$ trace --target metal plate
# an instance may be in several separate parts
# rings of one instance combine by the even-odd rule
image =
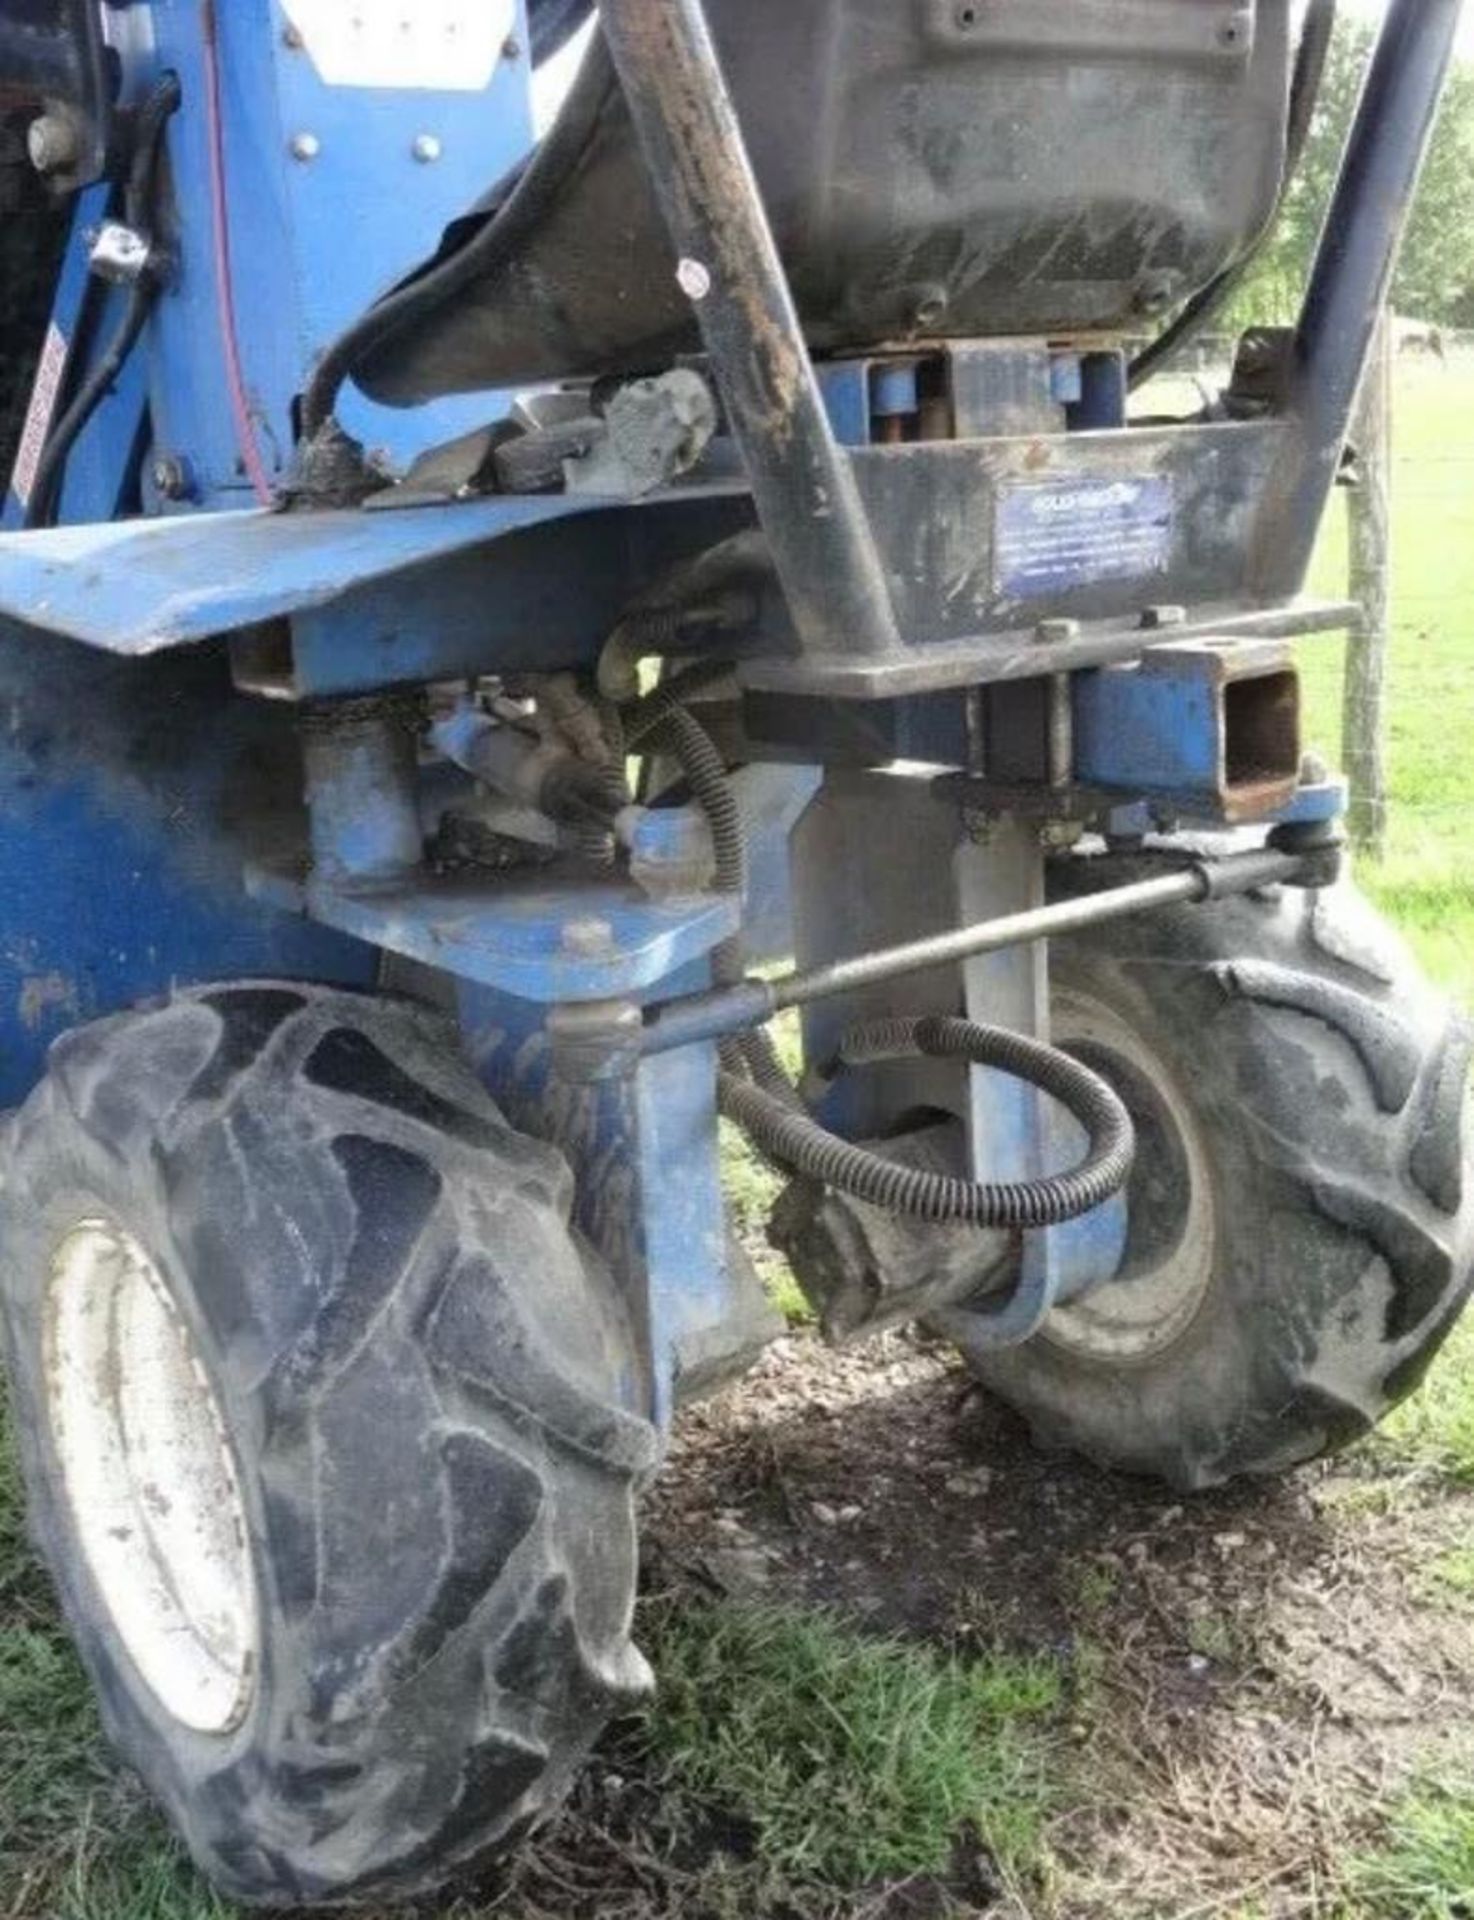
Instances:
[[[995,586],[1002,596],[1019,600],[1048,597],[1124,577],[1146,579],[1166,573],[1173,556],[1175,487],[1171,474],[1152,474],[1139,477],[1098,478],[1062,475],[1050,481],[1001,487],[995,505]]]
[[[516,0],[357,0],[349,7],[340,0],[282,0],[284,14],[299,35],[323,82],[331,86],[464,92],[483,92],[500,64],[517,18]]]

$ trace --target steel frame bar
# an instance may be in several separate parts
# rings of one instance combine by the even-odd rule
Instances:
[[[1348,432],[1376,326],[1386,300],[1408,217],[1454,53],[1463,0],[1391,0],[1375,49],[1296,331],[1287,398],[1297,429],[1286,464],[1266,490],[1261,517],[1256,587],[1271,594],[1292,594],[1301,590]]]
[[[722,1038],[766,1023],[781,1012],[948,965],[1072,933],[1173,904],[1201,904],[1303,879],[1307,868],[1307,854],[1270,848],[1230,855],[1220,861],[1196,861],[1177,872],[1073,900],[1000,917],[902,945],[768,981],[748,980],[737,986],[673,1000],[651,1011],[641,1049],[648,1056],[702,1041]],[[1318,847],[1311,858],[1321,859],[1324,849]]]
[[[808,652],[871,657],[895,654],[901,646],[887,582],[850,462],[836,442],[793,299],[700,0],[605,0],[600,18],[677,254],[682,288],[692,300],[801,642]]]

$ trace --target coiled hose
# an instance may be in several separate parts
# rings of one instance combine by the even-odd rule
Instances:
[[[742,898],[747,888],[747,848],[741,810],[721,756],[709,733],[678,701],[696,688],[694,674],[679,677],[645,698],[625,716],[625,740],[630,752],[653,743],[676,759],[696,801],[706,815],[712,832],[717,890]],[[724,941],[712,954],[713,982],[719,986],[736,984],[744,977],[745,961],[740,937]]]
[[[839,1064],[854,1067],[914,1056],[961,1060],[1002,1071],[1057,1099],[1085,1129],[1090,1143],[1086,1158],[1072,1171],[1023,1182],[979,1183],[899,1164],[836,1137],[775,1091],[725,1071],[720,1079],[719,1100],[723,1114],[743,1128],[762,1152],[795,1173],[885,1211],[935,1224],[959,1224],[981,1229],[1036,1229],[1057,1225],[1091,1212],[1125,1187],[1135,1158],[1135,1134],[1130,1115],[1117,1094],[1102,1078],[1066,1054],[1021,1035],[954,1017],[935,1016],[862,1025],[844,1038]]]
[[[936,1224],[961,1224],[983,1229],[1038,1229],[1086,1215],[1118,1193],[1129,1179],[1137,1144],[1127,1108],[1106,1081],[1067,1054],[1019,1034],[950,1016],[869,1023],[844,1036],[837,1065],[850,1069],[918,1055],[957,1060],[1002,1071],[1057,1099],[1085,1129],[1089,1144],[1086,1158],[1074,1170],[1025,1182],[982,1184],[899,1164],[830,1133],[811,1117],[784,1070],[767,1032],[759,1030],[721,1043],[718,1103],[723,1115],[741,1127],[761,1153],[780,1167],[889,1212]],[[747,857],[742,814],[719,752],[705,728],[678,703],[714,672],[704,662],[651,694],[626,713],[626,741],[632,750],[652,740],[674,755],[711,824],[720,890],[745,892]],[[746,971],[739,937],[723,943],[712,956],[716,984],[735,984]]]

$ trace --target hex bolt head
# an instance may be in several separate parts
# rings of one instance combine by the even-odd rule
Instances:
[[[561,945],[566,953],[581,958],[597,958],[609,952],[614,944],[613,930],[608,921],[594,916],[570,921],[562,928]]]
[[[76,124],[69,115],[58,112],[47,112],[31,122],[27,132],[27,152],[32,167],[40,174],[53,174],[74,165],[79,157],[79,144]]]
[[[293,158],[302,163],[309,163],[317,159],[321,152],[321,141],[315,134],[305,131],[294,135],[290,143],[290,150]]]
[[[1308,787],[1317,787],[1325,785],[1330,777],[1330,770],[1327,762],[1320,753],[1310,750],[1303,755],[1299,773],[1300,785]]]
[[[194,481],[189,462],[182,456],[168,452],[155,455],[151,467],[151,476],[155,488],[161,499],[178,502],[191,498],[194,492]]]

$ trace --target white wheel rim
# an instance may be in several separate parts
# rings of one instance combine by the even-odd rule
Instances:
[[[1106,1055],[1140,1074],[1152,1087],[1164,1124],[1171,1128],[1183,1161],[1186,1189],[1175,1243],[1163,1257],[1052,1313],[1041,1337],[1081,1357],[1109,1363],[1147,1362],[1177,1343],[1193,1324],[1209,1291],[1214,1265],[1217,1225],[1210,1157],[1197,1120],[1168,1068],[1116,1012],[1090,996],[1063,991],[1054,1009],[1054,1039],[1065,1048],[1080,1047],[1098,1068]]]
[[[137,1240],[112,1221],[83,1219],[60,1241],[51,1264],[45,1327],[48,1412],[78,1544],[99,1597],[140,1677],[168,1714],[192,1731],[222,1736],[241,1724],[252,1702],[258,1665],[259,1625],[246,1514],[224,1420],[194,1342],[158,1269]]]

